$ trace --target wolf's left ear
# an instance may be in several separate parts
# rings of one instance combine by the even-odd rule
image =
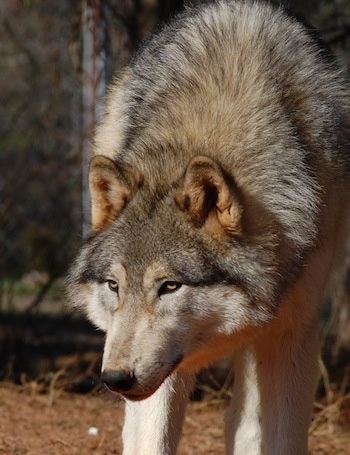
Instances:
[[[177,203],[182,210],[187,213],[190,219],[196,227],[201,228],[211,234],[216,234],[239,235],[242,231],[242,206],[240,202],[240,198],[235,183],[230,181],[219,164],[210,158],[205,156],[197,156],[192,158],[187,167],[183,181],[175,197]]]
[[[106,157],[101,155],[97,155],[92,158],[89,169],[89,184],[91,199],[91,228],[96,231],[105,229],[112,222],[117,218],[127,203],[131,199],[132,193],[131,186],[121,171],[113,161]]]

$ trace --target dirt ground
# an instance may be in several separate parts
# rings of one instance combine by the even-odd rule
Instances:
[[[95,392],[84,395],[66,392],[53,386],[43,393],[36,389],[35,384],[28,384],[24,386],[16,386],[11,383],[0,382],[0,454],[13,455],[92,455],[106,455],[121,454],[121,440],[120,436],[123,417],[123,404],[106,391]],[[179,455],[209,454],[224,455],[222,420],[226,404],[222,399],[206,399],[200,402],[191,402],[187,413]],[[316,405],[316,410],[310,431],[310,455],[350,455],[350,395],[344,395],[340,398],[335,399],[331,405],[325,406],[320,403]]]
[[[0,320],[0,378],[5,379],[0,382],[0,455],[117,455],[122,453],[121,430],[123,419],[123,403],[105,389],[99,381],[101,353],[103,349],[103,336],[80,319],[43,315],[3,314]],[[320,392],[324,398],[317,400],[310,430],[310,455],[350,455],[350,371],[349,366],[338,375],[325,376]],[[227,372],[224,367],[221,380],[217,383],[211,375],[203,377],[199,390],[202,400],[190,402],[178,455],[224,455],[223,418],[227,400]],[[216,373],[221,370],[216,366]]]

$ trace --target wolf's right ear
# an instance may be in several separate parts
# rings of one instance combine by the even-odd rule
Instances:
[[[240,235],[242,231],[242,205],[240,195],[234,181],[230,181],[228,177],[219,164],[212,159],[206,156],[196,156],[190,160],[182,182],[176,194],[175,199],[180,209],[186,213],[194,225],[212,235],[228,235],[233,236]]]
[[[101,155],[97,155],[92,158],[89,169],[89,184],[91,199],[91,223],[92,229],[96,231],[103,230],[117,218],[127,203],[131,199],[132,193],[132,189],[122,172],[113,161],[106,157]]]

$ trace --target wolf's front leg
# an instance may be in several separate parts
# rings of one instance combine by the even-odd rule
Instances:
[[[262,438],[261,423],[260,400],[260,393],[257,380],[256,357],[252,347],[248,346],[238,350],[234,355],[234,383],[232,399],[226,414],[225,429],[227,454],[232,455],[262,455]]]
[[[195,379],[194,375],[180,372],[176,372],[166,379],[160,388],[149,398],[140,402],[125,401],[125,420],[123,430],[123,455],[175,455],[181,432],[183,420],[190,393],[194,385]]]
[[[318,327],[316,321],[300,333],[287,330],[278,331],[273,328],[257,340],[255,344],[239,352],[235,366],[235,380],[233,398],[226,418],[226,436],[229,455],[307,455],[307,440],[313,399],[318,377]]]
[[[319,377],[319,352],[318,325],[316,320],[304,326],[303,332],[284,331],[279,333],[273,332],[256,345],[258,380],[260,393],[262,429],[264,454],[273,455],[308,455],[308,430],[311,419],[313,400]]]

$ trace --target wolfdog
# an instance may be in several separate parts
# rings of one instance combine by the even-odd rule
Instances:
[[[318,375],[318,321],[320,304],[331,265],[344,230],[345,210],[350,172],[350,110],[347,89],[317,34],[279,9],[260,2],[223,0],[186,10],[145,43],[111,88],[103,121],[96,132],[89,176],[91,199],[91,231],[71,269],[66,286],[71,304],[84,310],[95,325],[106,332],[101,379],[113,391],[125,397],[126,411],[123,433],[124,455],[167,455],[176,453],[183,417],[196,372],[227,354],[233,359],[234,375],[233,391],[225,422],[227,453],[238,455],[306,455],[308,428]]]

